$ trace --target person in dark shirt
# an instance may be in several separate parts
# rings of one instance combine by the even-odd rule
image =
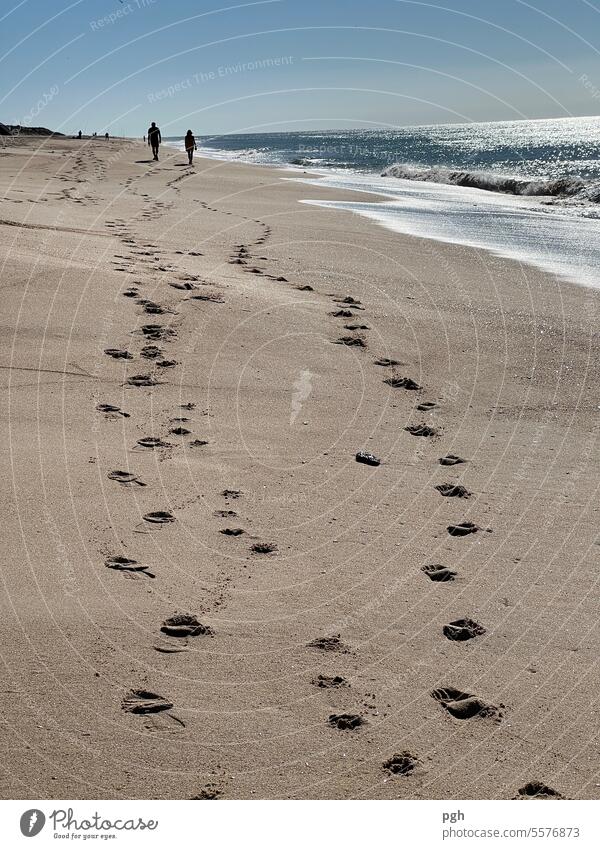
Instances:
[[[160,130],[153,121],[147,132],[148,141],[148,145],[151,146],[154,160],[158,161],[158,156],[159,146],[162,140]]]
[[[192,165],[193,163],[193,154],[195,150],[197,150],[196,142],[191,130],[188,130],[185,139],[185,148],[188,155],[189,164]]]

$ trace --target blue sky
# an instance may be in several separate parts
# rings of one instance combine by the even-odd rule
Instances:
[[[3,0],[0,11],[0,122],[48,126],[66,132],[105,132],[141,136],[151,119],[159,123],[165,135],[180,135],[190,126],[197,134],[362,127],[392,127],[419,124],[599,114],[600,108],[600,0],[442,0],[430,3],[401,0],[267,0],[251,3],[196,0]]]

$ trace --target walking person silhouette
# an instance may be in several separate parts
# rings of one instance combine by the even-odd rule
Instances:
[[[147,132],[148,141],[148,145],[151,146],[154,160],[158,161],[159,146],[162,140],[160,129],[156,125],[153,121]]]
[[[188,130],[185,139],[185,148],[188,155],[189,164],[192,165],[193,163],[193,154],[195,150],[197,150],[196,142],[191,130]]]

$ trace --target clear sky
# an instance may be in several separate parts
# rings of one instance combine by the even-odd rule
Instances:
[[[47,126],[69,133],[79,130],[141,136],[151,120],[157,120],[165,135],[182,135],[189,126],[198,134],[363,127],[390,127],[420,124],[599,114],[600,110],[600,0],[442,0],[430,3],[405,0],[265,0],[249,3],[218,0],[2,0],[0,7],[0,122]]]

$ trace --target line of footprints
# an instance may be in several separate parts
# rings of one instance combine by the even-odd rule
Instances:
[[[115,254],[114,270],[126,273],[137,273],[141,263],[147,271],[170,275],[168,283],[172,288],[186,292],[186,299],[223,303],[222,293],[216,289],[200,290],[206,285],[198,276],[180,272],[153,243],[139,242],[122,219],[106,223],[129,250],[129,254]],[[166,370],[180,364],[166,355],[160,345],[172,343],[178,334],[174,328],[163,324],[146,324],[134,332],[144,341],[138,356],[154,364],[155,370],[128,376],[125,383],[133,387],[153,387],[161,384]],[[478,696],[451,686],[433,689],[430,697],[455,720],[488,719],[501,722],[504,706],[491,704]],[[168,699],[144,688],[130,690],[121,702],[124,711],[152,718],[152,729],[175,730],[186,725],[173,711],[175,705]],[[192,614],[176,612],[164,620],[160,628],[165,641],[155,646],[158,652],[173,653],[186,651],[189,639],[214,636],[213,629]],[[334,344],[367,349],[365,333],[370,328],[361,314],[366,308],[353,296],[332,295],[335,306],[329,315],[344,320],[344,334],[333,340]],[[254,242],[236,245],[229,261],[245,272],[283,283],[289,282],[284,276],[271,273],[263,265],[269,258],[255,255],[271,236],[271,228],[258,219],[244,219],[260,225],[262,233]],[[170,439],[191,436],[187,416],[179,414],[170,420],[170,428],[165,436],[149,435],[138,439],[134,449],[170,452],[176,445]],[[399,361],[380,356],[373,363],[389,372],[383,382],[391,388],[418,393],[423,389],[416,381],[397,372]],[[463,618],[448,623],[442,628],[445,638],[455,642],[464,642],[485,634],[485,627],[469,618]],[[156,578],[149,565],[115,553],[105,559],[105,566],[133,578]],[[382,769],[389,775],[409,776],[422,765],[420,759],[406,750],[394,753],[382,763]],[[364,713],[333,713],[325,720],[331,728],[345,733],[357,731],[369,721]],[[138,281],[123,292],[150,315],[173,315],[174,311],[141,296],[138,288],[144,284]],[[339,635],[315,638],[306,647],[312,650],[342,654],[351,652]],[[563,798],[559,792],[534,780],[519,789],[515,798]],[[422,566],[422,573],[431,581],[445,583],[454,581],[457,572],[441,563]],[[147,484],[131,471],[113,470],[108,473],[109,479],[124,487],[143,487]],[[311,682],[317,688],[343,690],[351,685],[342,675],[328,676],[319,674]],[[467,499],[473,495],[463,485],[449,482],[435,486],[441,497]],[[227,489],[221,493],[227,508],[215,511],[215,516],[226,520],[238,517],[229,502],[243,496],[239,490]],[[469,520],[446,526],[449,536],[462,537],[484,530]],[[177,521],[171,510],[157,510],[143,515],[143,521],[149,525],[162,525]],[[439,430],[424,421],[404,428],[412,436],[431,439],[439,436]],[[268,556],[277,554],[276,544],[259,540],[251,543],[249,549],[252,555]],[[129,418],[129,414],[114,404],[98,403],[96,409],[110,419]],[[379,466],[382,461],[371,452],[357,451],[356,462],[370,466]],[[134,360],[134,354],[127,350],[107,348],[104,353],[113,359],[127,361]],[[223,795],[219,787],[210,785],[194,798],[213,799]],[[440,466],[449,467],[467,462],[459,456],[447,454],[439,459]],[[243,528],[227,526],[219,532],[231,537],[240,537],[246,533]],[[434,401],[422,401],[416,407],[418,412],[427,413],[438,407]],[[376,712],[375,694],[367,694],[364,706]],[[193,439],[188,444],[190,448],[201,448],[209,443],[203,439]],[[312,285],[305,284],[294,286],[298,291],[314,292]],[[221,213],[214,206],[198,201],[206,211]],[[179,405],[185,411],[194,410],[195,403]],[[164,717],[166,724],[155,723],[156,716]],[[200,251],[188,251],[188,255],[201,256]]]

